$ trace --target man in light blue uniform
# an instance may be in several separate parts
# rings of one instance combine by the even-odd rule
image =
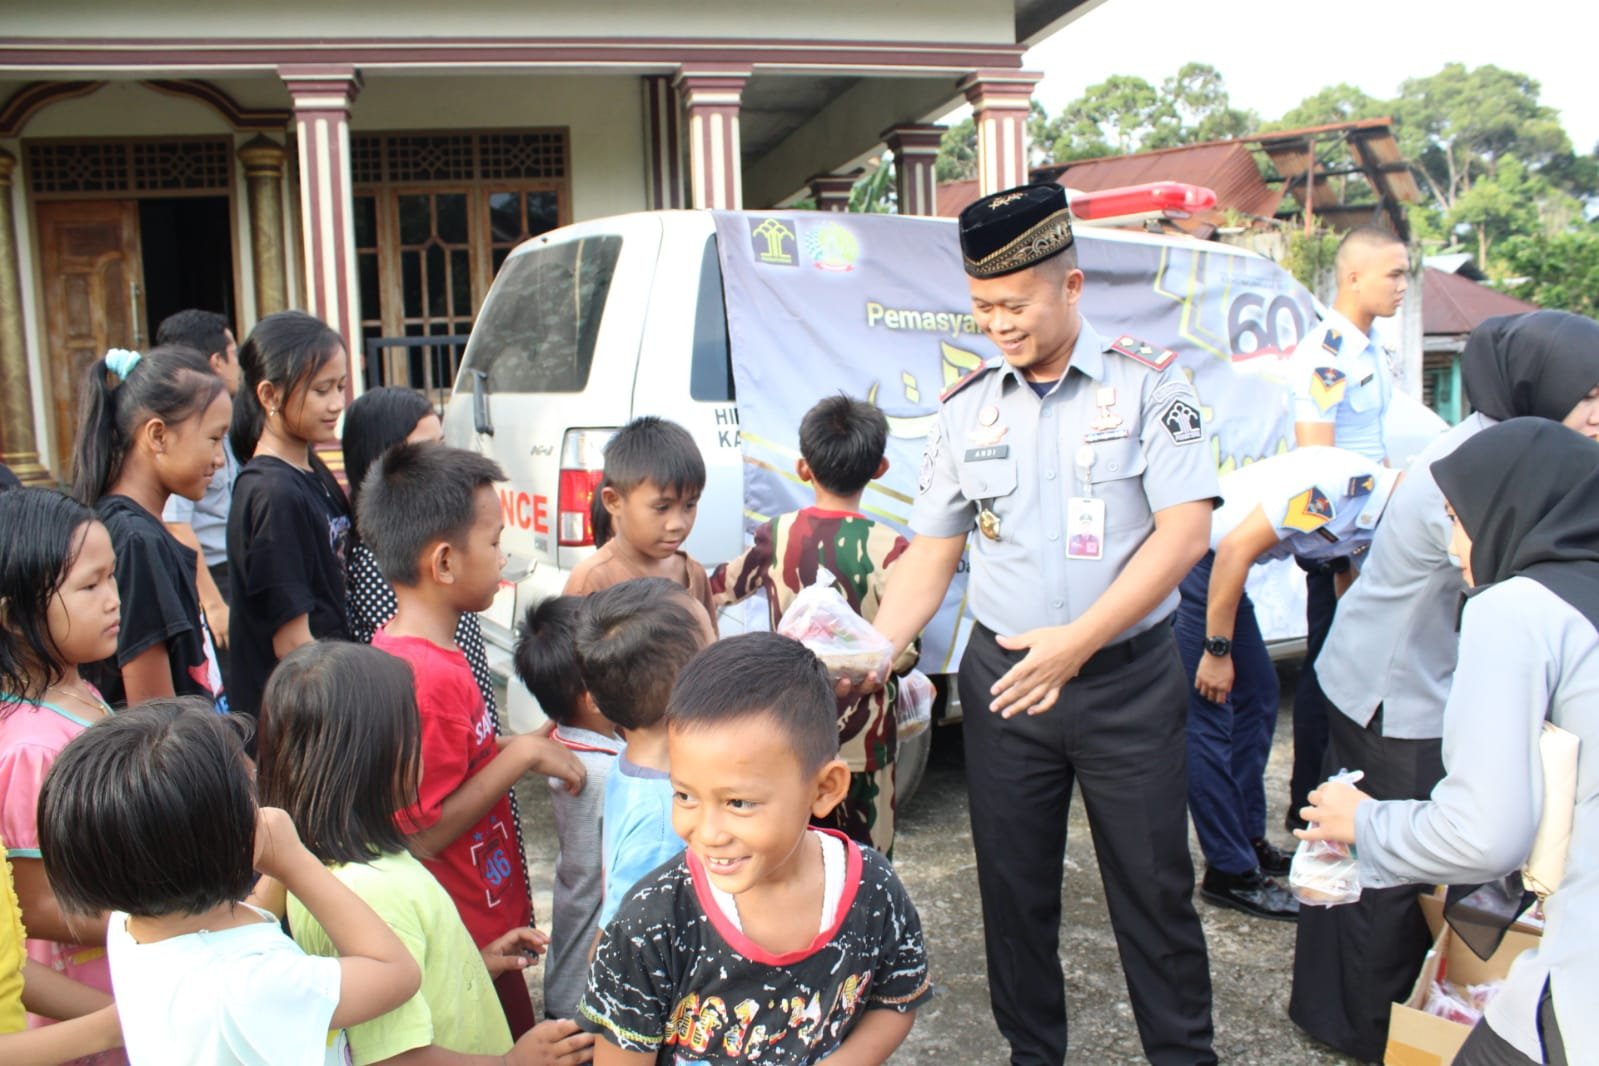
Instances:
[[[1198,400],[1171,353],[1129,336],[1101,337],[1078,312],[1085,279],[1076,262],[1064,190],[1051,184],[1026,186],[979,200],[961,214],[960,237],[976,320],[1002,354],[947,390],[929,441],[911,523],[916,536],[896,564],[874,624],[900,649],[933,617],[972,538],[968,608],[976,621],[959,671],[970,807],[982,903],[991,1006],[1017,1066],[1061,1066],[1067,1048],[1066,999],[1059,953],[1062,881],[1068,811],[1074,779],[1084,794],[1109,909],[1145,1054],[1152,1063],[1213,1064],[1210,981],[1204,938],[1192,900],[1193,872],[1187,846],[1185,712],[1187,687],[1169,623],[1179,581],[1205,550],[1218,482]]]
[[[1193,686],[1188,698],[1189,805],[1207,866],[1199,893],[1208,901],[1262,918],[1291,921],[1298,915],[1298,903],[1273,877],[1287,874],[1290,856],[1265,841],[1266,807],[1263,776],[1277,715],[1279,691],[1275,671],[1244,586],[1253,564],[1294,555],[1313,561],[1358,555],[1367,546],[1400,473],[1354,452],[1312,445],[1255,462],[1221,477],[1222,507],[1213,515],[1210,553],[1184,578],[1176,621],[1177,642]]]
[[[1290,381],[1293,394],[1296,444],[1332,446],[1362,454],[1377,462],[1388,462],[1384,421],[1392,391],[1391,353],[1373,335],[1374,320],[1397,313],[1409,283],[1409,257],[1405,246],[1393,233],[1374,227],[1361,227],[1346,234],[1336,254],[1337,294],[1327,317],[1300,342],[1291,360]],[[1320,779],[1327,738],[1327,704],[1318,684],[1314,665],[1331,624],[1338,597],[1350,578],[1347,559],[1298,560],[1307,575],[1307,652],[1294,699],[1294,758],[1286,823],[1290,829],[1302,824],[1297,816],[1310,790]]]

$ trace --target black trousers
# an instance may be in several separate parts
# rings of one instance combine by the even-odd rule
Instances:
[[[1475,1026],[1454,1060],[1454,1066],[1568,1066],[1569,1061],[1556,1018],[1550,988],[1546,981],[1540,1000],[1538,1011],[1538,1029],[1544,1057],[1540,1060],[1531,1059],[1499,1035],[1483,1020]]]
[[[1386,1044],[1391,1002],[1407,999],[1423,964],[1432,939],[1417,900],[1430,886],[1416,885],[1364,891],[1356,903],[1333,907],[1303,907],[1299,914],[1289,1013],[1294,1022],[1316,1039],[1363,1061],[1381,1061]],[[1444,775],[1440,739],[1412,740],[1383,737],[1381,707],[1364,729],[1335,708],[1331,710],[1328,766],[1364,770],[1360,788],[1379,800],[1425,800]]]
[[[1307,804],[1308,793],[1323,781],[1322,766],[1328,743],[1329,713],[1333,711],[1317,680],[1317,661],[1333,621],[1337,600],[1334,578],[1341,562],[1347,570],[1347,559],[1320,564],[1298,559],[1299,566],[1306,571],[1307,607],[1307,650],[1298,678],[1292,711],[1294,744],[1288,816],[1297,821],[1300,810]],[[1328,669],[1360,669],[1362,664],[1325,664]]]
[[[959,669],[968,788],[982,908],[992,1010],[1017,1066],[1061,1066],[1067,1047],[1066,999],[1059,947],[1067,821],[1074,778],[1082,790],[1119,953],[1145,1054],[1151,1063],[1190,1066],[1217,1062],[1212,1046],[1211,987],[1204,936],[1192,902],[1193,880],[1186,810],[1186,679],[1170,629],[1163,625],[1133,658],[1104,667],[1114,648],[1063,688],[1058,704],[1042,715],[1004,719],[988,711],[991,685],[1023,655],[1000,648],[987,628],[976,626]]]

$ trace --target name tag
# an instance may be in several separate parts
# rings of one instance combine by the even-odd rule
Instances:
[[[993,445],[965,450],[964,457],[964,462],[975,462],[991,460],[1004,459],[1008,457],[1009,445]]]

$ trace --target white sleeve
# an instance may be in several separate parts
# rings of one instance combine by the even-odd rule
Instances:
[[[1356,812],[1356,840],[1362,884],[1375,889],[1409,883],[1467,883],[1499,877],[1519,868],[1530,850],[1542,808],[1542,775],[1537,739],[1558,684],[1560,664],[1550,628],[1550,612],[1509,583],[1492,589],[1468,604],[1462,625],[1458,665],[1445,709],[1442,752],[1446,775],[1426,801],[1363,802]]]
[[[339,1001],[341,971],[338,959],[308,956],[286,941],[293,950],[272,950],[242,958],[236,972],[226,977],[228,990],[220,995],[219,1040],[242,1064],[321,1063],[331,1040],[330,1023]]]
[[[191,523],[196,510],[196,502],[178,494],[174,493],[169,496],[162,513],[162,521],[166,523]]]

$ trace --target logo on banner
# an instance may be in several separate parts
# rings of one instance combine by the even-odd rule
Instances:
[[[1304,532],[1316,531],[1334,517],[1334,510],[1330,499],[1320,490],[1314,486],[1291,498],[1283,523],[1285,527]]]
[[[807,224],[804,228],[805,251],[817,269],[835,272],[845,272],[853,270],[860,256],[859,242],[851,230],[839,222],[826,222],[819,225]]]
[[[787,222],[779,218],[770,217],[762,219],[749,219],[752,250],[758,262],[774,265],[798,266],[798,247],[796,234]]]

